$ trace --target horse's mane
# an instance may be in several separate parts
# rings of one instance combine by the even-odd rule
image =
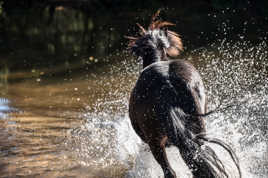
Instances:
[[[138,37],[128,36],[124,36],[128,39],[129,39],[128,47],[131,48],[134,46],[137,40],[142,38],[146,35],[158,30],[159,31],[165,31],[169,44],[170,44],[168,48],[165,49],[166,54],[167,54],[172,57],[175,57],[179,55],[182,50],[183,52],[183,45],[180,36],[175,32],[169,30],[168,31],[166,27],[168,26],[172,26],[176,25],[170,22],[159,20],[160,9],[152,16],[152,18],[151,22],[147,30],[138,23],[137,24],[140,30],[140,36]]]

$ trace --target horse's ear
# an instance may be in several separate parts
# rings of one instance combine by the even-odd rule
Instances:
[[[183,45],[181,39],[177,33],[167,30],[167,36],[170,43],[170,47],[166,49],[167,54],[172,57],[174,57],[178,56],[181,52],[182,50],[183,52]]]
[[[154,14],[153,15],[151,19],[151,23],[155,22],[156,21],[157,21],[158,16],[159,18],[160,13],[162,10],[163,9],[158,9],[156,13]]]

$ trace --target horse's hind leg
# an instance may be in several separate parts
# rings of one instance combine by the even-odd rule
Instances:
[[[176,178],[176,174],[175,173],[170,166],[168,161],[166,152],[165,147],[167,140],[167,136],[166,136],[159,140],[153,140],[149,141],[149,145],[152,153],[154,157],[161,166],[162,169],[164,173],[165,178]]]

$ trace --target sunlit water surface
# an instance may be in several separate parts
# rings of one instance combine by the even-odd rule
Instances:
[[[91,72],[87,75],[77,75],[70,77],[53,79],[47,78],[36,79],[36,78],[10,84],[5,84],[0,101],[0,177],[91,177],[104,177],[115,178],[119,177],[136,178],[163,177],[162,171],[152,156],[147,145],[142,142],[132,129],[128,116],[128,100],[129,94],[139,74],[140,66],[124,55],[122,62],[115,64],[108,64],[103,72]],[[254,45],[247,42],[238,42],[234,43],[224,40],[209,46],[193,51],[186,56],[199,70],[204,79],[207,90],[209,106],[211,110],[220,105],[222,109],[216,113],[206,118],[206,124],[209,135],[223,140],[232,146],[239,158],[241,163],[243,176],[251,178],[266,178],[268,174],[268,85],[268,60],[267,45],[264,41],[260,44]],[[168,154],[172,166],[176,171],[178,177],[191,177],[191,173],[181,159],[178,150],[174,148],[168,148]],[[235,173],[234,167],[230,162],[226,153],[216,146],[211,145],[219,155],[228,164],[227,169]]]

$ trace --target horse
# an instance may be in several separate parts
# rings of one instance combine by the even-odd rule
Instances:
[[[132,126],[137,134],[144,142],[148,144],[155,159],[161,167],[165,178],[175,178],[176,174],[171,167],[167,158],[166,147],[173,145],[178,148],[182,158],[191,171],[194,178],[205,178],[230,177],[224,165],[211,147],[205,144],[206,142],[217,144],[224,148],[230,155],[238,170],[239,176],[241,178],[241,171],[237,157],[229,145],[218,139],[214,138],[209,138],[206,133],[204,122],[204,117],[208,115],[205,88],[200,75],[196,68],[189,62],[182,59],[170,60],[170,57],[177,57],[183,50],[183,45],[180,36],[175,32],[168,30],[166,27],[176,25],[166,21],[159,20],[159,15],[160,11],[153,15],[150,25],[147,30],[139,24],[137,24],[140,29],[140,35],[137,37],[129,36],[125,36],[129,41],[128,48],[132,54],[142,59],[143,64],[143,68],[133,89],[130,95],[129,104],[129,116]]]

